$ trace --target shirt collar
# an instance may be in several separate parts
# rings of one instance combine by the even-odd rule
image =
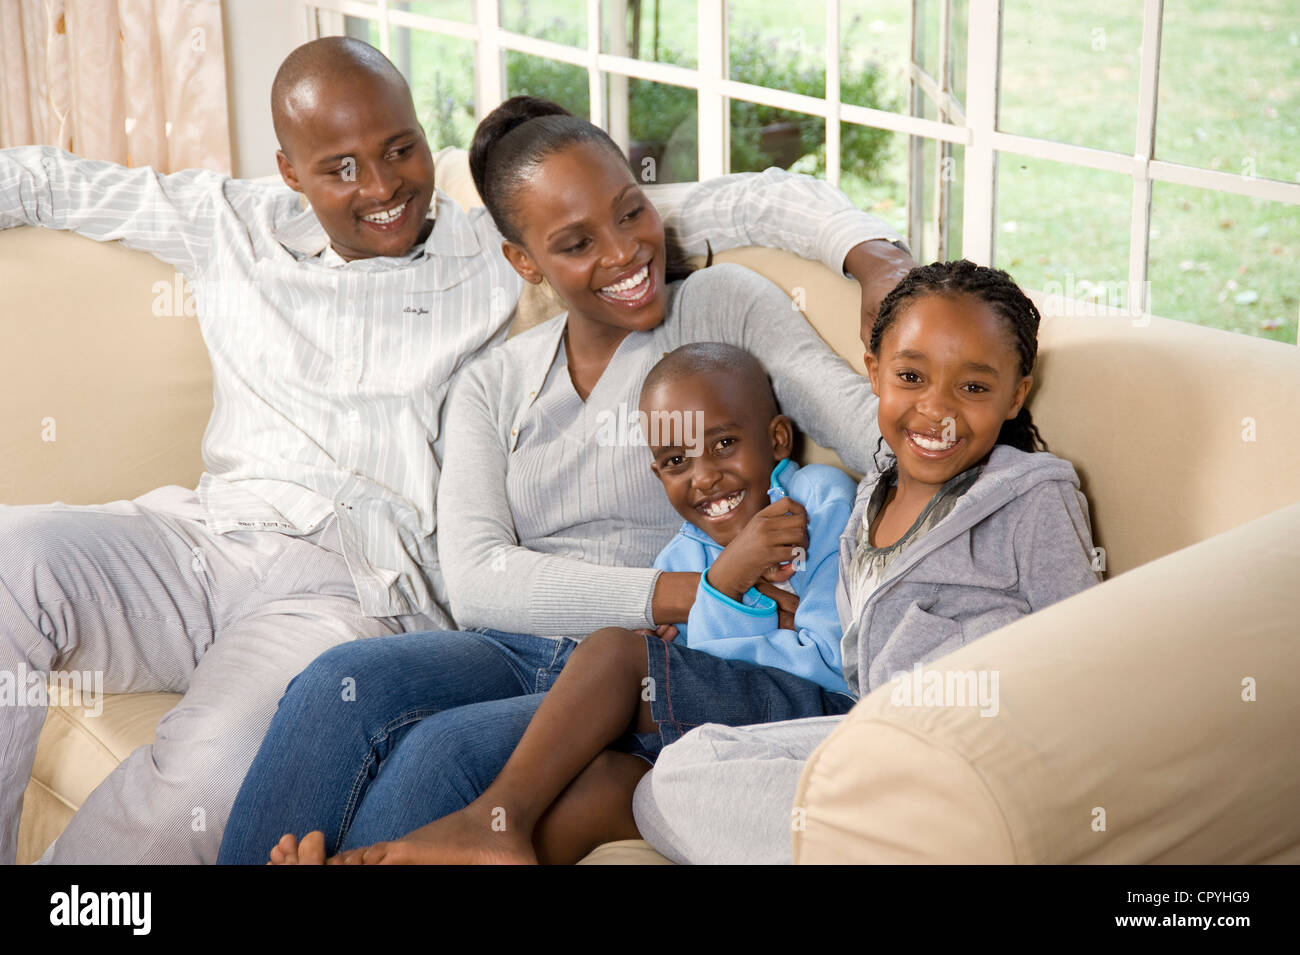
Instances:
[[[417,245],[401,257],[387,257],[384,261],[405,264],[425,255],[438,256],[472,257],[481,251],[478,237],[468,217],[455,201],[439,190],[435,190],[435,199],[427,218],[435,224],[424,243]],[[353,264],[346,261],[332,248],[328,236],[311,207],[307,207],[274,230],[274,236],[279,243],[300,259],[316,259],[327,267],[338,268]]]

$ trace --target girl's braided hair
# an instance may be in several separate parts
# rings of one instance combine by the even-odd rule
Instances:
[[[882,301],[868,343],[869,351],[878,358],[883,336],[906,305],[926,295],[968,295],[981,302],[1002,319],[1013,335],[1019,358],[1019,370],[1022,377],[1031,374],[1036,359],[1038,330],[1041,316],[1035,305],[1006,272],[962,259],[949,262],[937,262],[912,269]],[[1047,451],[1047,446],[1033,422],[1026,401],[1015,418],[1003,422],[996,443],[1009,445],[1025,452]]]

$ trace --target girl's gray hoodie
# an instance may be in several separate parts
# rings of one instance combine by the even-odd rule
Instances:
[[[844,634],[842,645],[843,675],[860,697],[917,664],[946,655],[977,638],[1097,583],[1087,503],[1072,464],[1047,452],[1028,453],[1000,443],[994,447],[979,477],[958,500],[949,514],[895,558],[855,621],[851,617],[847,570],[856,546],[858,529],[878,479],[894,462],[892,455],[859,483],[852,515],[841,538],[837,605]]]

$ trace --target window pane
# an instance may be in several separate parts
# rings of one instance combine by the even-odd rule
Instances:
[[[401,0],[390,0],[389,5],[390,9],[406,10],[412,13],[448,20],[467,22],[473,22],[473,0],[410,0],[406,3]]]
[[[697,5],[695,0],[603,0],[603,52],[693,68],[697,67]]]
[[[962,212],[961,178],[964,149],[957,145],[946,145],[937,140],[916,137],[916,166],[913,171],[915,177],[910,194],[915,201],[919,218],[914,225],[909,215],[909,233],[905,232],[914,258],[923,263],[938,260],[949,260],[960,257]],[[944,203],[946,207],[941,214],[940,205]]]
[[[840,187],[856,206],[880,218],[906,238],[908,225],[907,206],[907,136],[887,131],[841,123],[842,167]],[[861,157],[869,154],[875,156],[875,161],[856,164],[849,159],[855,155]],[[865,137],[870,146],[860,152],[859,142]],[[796,165],[796,171],[809,171]]]
[[[500,7],[501,26],[506,30],[528,36],[585,48],[587,44],[586,0],[502,0]]]
[[[940,70],[939,58],[940,46],[940,7],[943,0],[916,0],[915,55],[917,64],[933,77],[938,78]]]
[[[953,0],[950,23],[951,38],[950,43],[950,87],[957,102],[964,107],[966,101],[967,55],[969,12],[969,0]]]
[[[818,97],[825,97],[825,27],[824,10],[820,4],[792,4],[786,0],[728,0],[727,8],[729,77],[736,81]]]
[[[825,119],[811,115],[772,108],[744,101],[730,100],[730,168],[731,172],[760,171],[775,165],[785,170],[799,162],[800,171],[825,177]]]
[[[995,244],[995,264],[1010,273],[1021,286],[1122,309],[1128,308],[1128,255],[1133,181],[1127,176],[1044,160],[999,153],[997,167],[997,206]]]
[[[1076,4],[1062,0],[1009,0],[1004,4],[998,128],[1006,132],[1131,154],[1135,148],[1139,66],[1143,11],[1143,0],[1117,0],[1107,5],[1091,4],[1083,17]]]
[[[473,78],[474,45],[471,41],[393,26],[390,30],[390,57],[410,84],[417,115],[434,150],[448,146],[468,147],[475,127]]]
[[[1207,168],[1288,181],[1300,181],[1300,160],[1294,147],[1300,142],[1300,6],[1293,0],[1257,0],[1215,4],[1191,3],[1186,0],[1167,0],[1164,9],[1156,145],[1159,158]]]
[[[643,182],[684,182],[698,180],[698,132],[697,93],[690,89],[631,78],[627,83],[630,142],[628,152],[633,170]]]
[[[505,55],[507,96],[529,95],[555,101],[577,116],[589,117],[590,92],[588,71],[582,67],[508,50]]]
[[[902,113],[906,110],[910,54],[910,0],[844,0],[841,5],[840,55],[841,59],[841,98],[843,102]]]
[[[379,29],[377,21],[359,17],[347,16],[344,19],[344,29],[347,36],[363,40],[378,49],[380,48]]]
[[[1151,311],[1157,315],[1288,342],[1296,342],[1300,290],[1294,263],[1300,255],[1300,207],[1168,183],[1154,182],[1150,250]]]

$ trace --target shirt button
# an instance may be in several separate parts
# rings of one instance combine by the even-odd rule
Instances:
[[[517,436],[519,431],[520,430],[516,427],[517,428],[512,429],[512,436]]]
[[[536,397],[536,391],[530,391],[529,394],[529,398],[531,399]]]

